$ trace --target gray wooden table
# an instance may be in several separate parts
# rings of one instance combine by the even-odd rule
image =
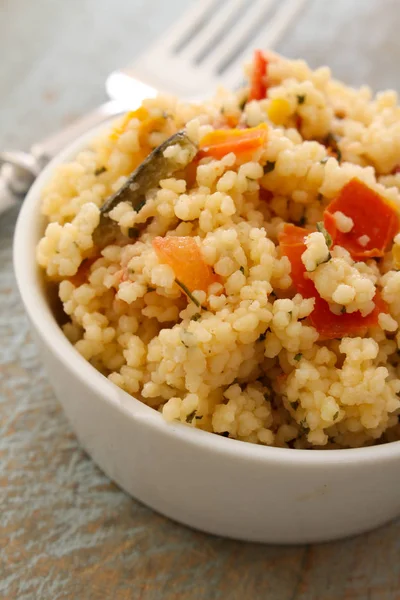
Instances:
[[[126,496],[96,468],[78,445],[41,368],[16,289],[12,272],[11,245],[17,210],[13,210],[0,220],[0,598],[55,600],[66,598],[82,600],[114,599],[173,600],[252,599],[285,600],[400,600],[400,523],[394,523],[370,534],[338,543],[300,547],[269,547],[228,541],[197,533],[171,522]],[[104,100],[103,79],[112,68],[124,63],[166,28],[189,2],[185,0],[0,0],[0,147],[26,148],[33,142]],[[307,9],[277,49],[291,57],[304,56],[312,65],[330,64],[336,76],[356,85],[368,81],[374,88],[400,88],[400,4],[398,0],[311,0]]]

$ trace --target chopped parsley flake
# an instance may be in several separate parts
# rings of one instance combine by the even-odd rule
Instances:
[[[201,318],[201,314],[199,313],[195,313],[191,318],[190,320],[193,321],[197,321]]]
[[[302,357],[302,353],[298,353],[294,356],[294,360],[299,361],[300,361]]]
[[[322,264],[324,264],[330,261],[332,257],[330,252],[328,252],[327,258],[317,263],[317,267],[318,266]]]
[[[201,307],[200,303],[193,295],[187,287],[186,285],[181,282],[177,279],[175,279],[176,284],[177,284],[188,297],[197,307]]]
[[[247,95],[239,104],[239,107],[241,111],[243,111],[247,103],[248,99]]]
[[[334,414],[333,419],[334,420],[336,420],[337,419],[339,415],[339,411],[338,411]]]
[[[322,222],[318,222],[316,225],[317,230],[324,235],[325,240],[328,247],[329,248],[331,248],[332,244],[332,239],[330,235],[326,229],[325,228]],[[328,260],[330,259],[329,257]]]
[[[102,166],[101,166],[94,171],[94,175],[97,176],[101,175],[102,174],[107,171],[106,167]]]
[[[305,418],[304,420],[300,421],[300,426],[306,434],[310,431],[310,428]]]
[[[186,416],[186,422],[191,424],[196,415],[196,410],[194,410]]]
[[[275,167],[275,161],[267,161],[263,168],[264,174],[267,174],[273,171]]]
[[[334,134],[330,132],[326,138],[325,143],[336,155],[337,161],[340,163],[342,159],[342,154],[340,149],[338,145],[340,138]]]
[[[305,216],[304,215],[300,218],[299,222],[299,226],[303,227],[307,222],[307,220]]]

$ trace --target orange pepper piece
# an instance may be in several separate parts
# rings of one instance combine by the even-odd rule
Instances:
[[[343,187],[338,197],[329,204],[324,213],[324,226],[331,236],[334,245],[340,245],[349,251],[354,260],[364,259],[374,257],[382,257],[386,248],[400,228],[399,214],[396,207],[358,179],[354,178]],[[334,216],[335,211],[340,211],[353,220],[354,225],[350,231],[345,233],[338,230]],[[365,244],[359,242],[365,236]]]
[[[221,159],[232,151],[238,156],[247,155],[251,156],[256,150],[265,145],[267,140],[268,128],[267,123],[262,123],[254,128],[238,129],[220,129],[212,131],[204,136],[200,141],[199,148],[199,158],[210,156],[217,159]]]
[[[172,236],[168,237],[155,237],[152,244],[161,263],[169,265],[174,271],[176,279],[186,287],[191,292],[197,290],[201,290],[207,292],[209,286],[219,280],[219,277],[215,275],[211,267],[203,259],[200,249],[195,240],[191,237],[177,237]]]

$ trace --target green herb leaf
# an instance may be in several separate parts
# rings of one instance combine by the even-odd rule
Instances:
[[[299,361],[300,361],[302,357],[302,353],[298,353],[294,356],[294,360]]]
[[[201,314],[200,313],[196,313],[189,319],[192,321],[197,321],[201,318]]]
[[[187,286],[177,279],[175,279],[176,284],[177,284],[188,297],[197,307],[201,307],[200,303],[193,295],[187,287]]]
[[[267,174],[273,171],[275,167],[275,161],[267,161],[263,168],[264,175],[265,174]]]
[[[338,144],[339,144],[340,138],[334,134],[333,133],[329,133],[325,140],[325,145],[329,147],[336,155],[337,161],[340,163],[342,159],[342,154]]]
[[[196,415],[196,409],[186,416],[186,422],[191,424]]]
[[[299,222],[299,226],[302,227],[307,223],[307,220],[305,216],[304,215],[300,218]]]
[[[98,168],[94,171],[94,175],[97,176],[101,175],[102,174],[107,171],[106,167],[103,166]]]
[[[298,104],[300,105],[304,103],[306,98],[306,95],[297,95]]]
[[[336,420],[337,419],[339,415],[339,411],[338,411],[334,414],[333,419],[334,420]]]
[[[322,264],[324,264],[330,261],[332,257],[330,252],[328,252],[327,258],[318,262],[317,266],[318,266]]]
[[[243,111],[247,103],[248,99],[247,95],[239,104],[239,107],[241,111]]]
[[[327,156],[323,158],[320,162],[322,164],[326,164],[330,157],[331,156]]]
[[[317,222],[316,227],[319,232],[323,234],[328,248],[331,248],[332,244],[332,239],[330,235],[326,229],[325,228],[322,222]]]
[[[305,418],[304,420],[300,421],[300,426],[303,430],[303,432],[307,434],[310,430],[310,428]]]
[[[266,401],[270,401],[271,399],[271,394],[272,396],[271,390],[267,389],[264,392],[264,398]]]

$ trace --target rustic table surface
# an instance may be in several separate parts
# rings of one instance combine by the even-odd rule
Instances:
[[[173,600],[251,599],[284,600],[400,600],[400,522],[394,523],[367,535],[337,543],[297,547],[279,547],[240,543],[211,537],[173,523],[128,497],[107,479],[80,448],[56,400],[40,364],[17,293],[12,270],[11,247],[17,209],[0,218],[0,598],[55,600],[65,598],[88,600],[113,599]],[[28,148],[31,143],[104,100],[104,79],[108,72],[140,51],[172,22],[189,2],[185,0],[34,0],[0,0],[0,80],[1,98],[0,147]],[[312,65],[330,64],[336,76],[357,85],[367,81],[375,88],[400,88],[400,8],[398,0],[312,0],[277,49],[291,57],[304,56]]]

